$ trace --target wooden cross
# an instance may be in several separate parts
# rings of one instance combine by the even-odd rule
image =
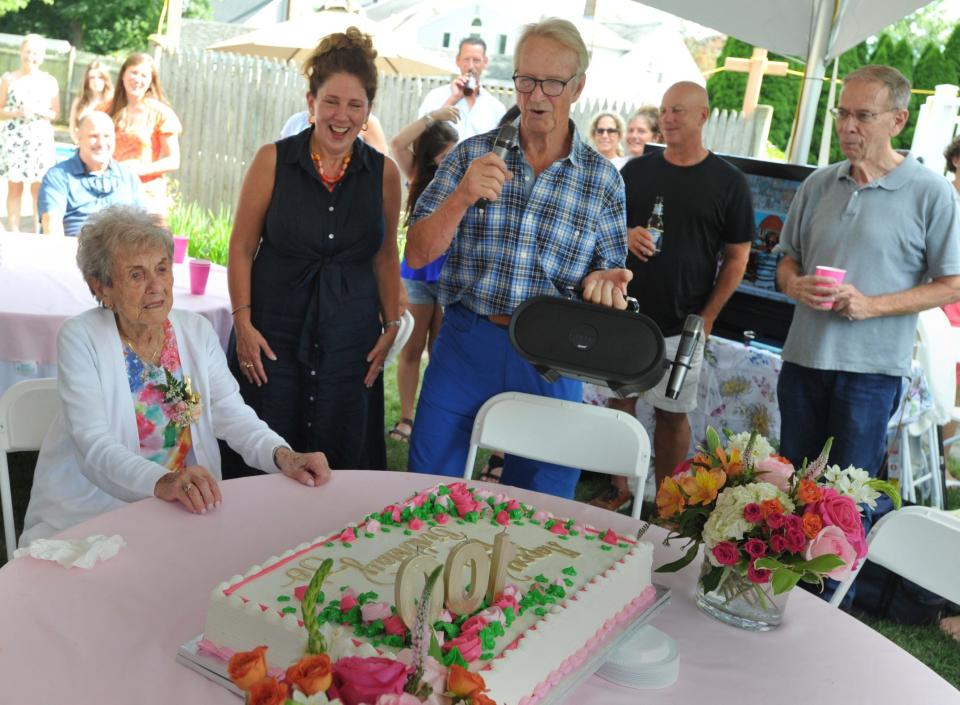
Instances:
[[[750,115],[757,106],[762,82],[764,75],[783,76],[787,74],[788,62],[771,61],[767,60],[767,49],[754,48],[750,59],[727,57],[724,64],[724,68],[729,71],[748,73],[748,79],[742,109],[745,116]]]

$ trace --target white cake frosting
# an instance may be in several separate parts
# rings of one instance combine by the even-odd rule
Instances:
[[[332,535],[296,547],[218,585],[210,595],[203,640],[228,653],[267,645],[270,667],[283,669],[303,656],[308,638],[301,622],[299,595],[323,560],[329,557],[335,562],[322,587],[328,614],[342,615],[333,601],[344,595],[361,596],[370,604],[393,603],[396,571],[402,560],[424,553],[443,565],[450,551],[468,540],[483,542],[490,551],[497,536],[505,531],[518,552],[507,568],[507,590],[525,598],[493,648],[484,647],[482,656],[469,662],[470,669],[481,673],[493,700],[510,705],[534,702],[556,677],[561,666],[584,652],[605,626],[632,613],[653,596],[650,587],[652,546],[615,533],[561,520],[500,495],[472,492],[464,496],[465,485],[452,485],[457,497],[469,503],[455,505],[446,486],[433,487]],[[386,638],[358,636],[350,644],[370,641],[385,655],[401,648]],[[330,624],[326,633],[350,640],[354,626]],[[425,497],[428,503],[420,513],[426,520],[411,515]],[[472,499],[475,512],[463,520]],[[400,522],[389,525],[391,515]]]

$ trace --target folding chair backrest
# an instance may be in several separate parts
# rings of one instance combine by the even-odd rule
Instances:
[[[960,518],[935,508],[912,506],[888,513],[876,523],[868,537],[868,559],[932,592],[953,602],[960,602],[960,540]],[[839,585],[830,603],[838,605],[855,578],[855,574]]]
[[[0,504],[2,511],[5,541],[8,560],[12,558],[16,541],[7,453],[13,451],[38,450],[47,431],[61,406],[55,378],[45,378],[21,382],[10,387],[0,398]]]
[[[637,485],[634,517],[639,518],[642,495],[650,460],[650,443],[643,426],[630,414],[600,407],[516,392],[507,392],[492,397],[479,410],[475,420],[464,478],[471,478],[477,449],[481,447],[501,450],[508,454],[583,469],[636,478]]]

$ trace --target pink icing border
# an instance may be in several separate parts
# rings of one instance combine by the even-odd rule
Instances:
[[[518,705],[535,705],[567,675],[574,670],[582,665],[587,659],[609,635],[614,629],[633,618],[655,600],[656,590],[651,584],[613,617],[609,618],[581,648],[562,662],[557,668],[548,675],[546,679],[536,686],[531,694],[520,699]]]

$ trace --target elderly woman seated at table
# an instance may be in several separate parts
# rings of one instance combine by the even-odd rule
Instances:
[[[77,261],[86,282],[101,305],[66,322],[58,335],[58,381],[62,407],[40,450],[21,546],[130,502],[153,496],[180,504],[192,513],[203,514],[220,505],[220,457],[217,438],[221,438],[242,455],[247,464],[265,471],[280,471],[310,487],[326,482],[330,473],[324,453],[296,453],[243,402],[212,326],[202,316],[173,310],[172,239],[158,217],[133,206],[114,206],[90,218],[79,236]]]

